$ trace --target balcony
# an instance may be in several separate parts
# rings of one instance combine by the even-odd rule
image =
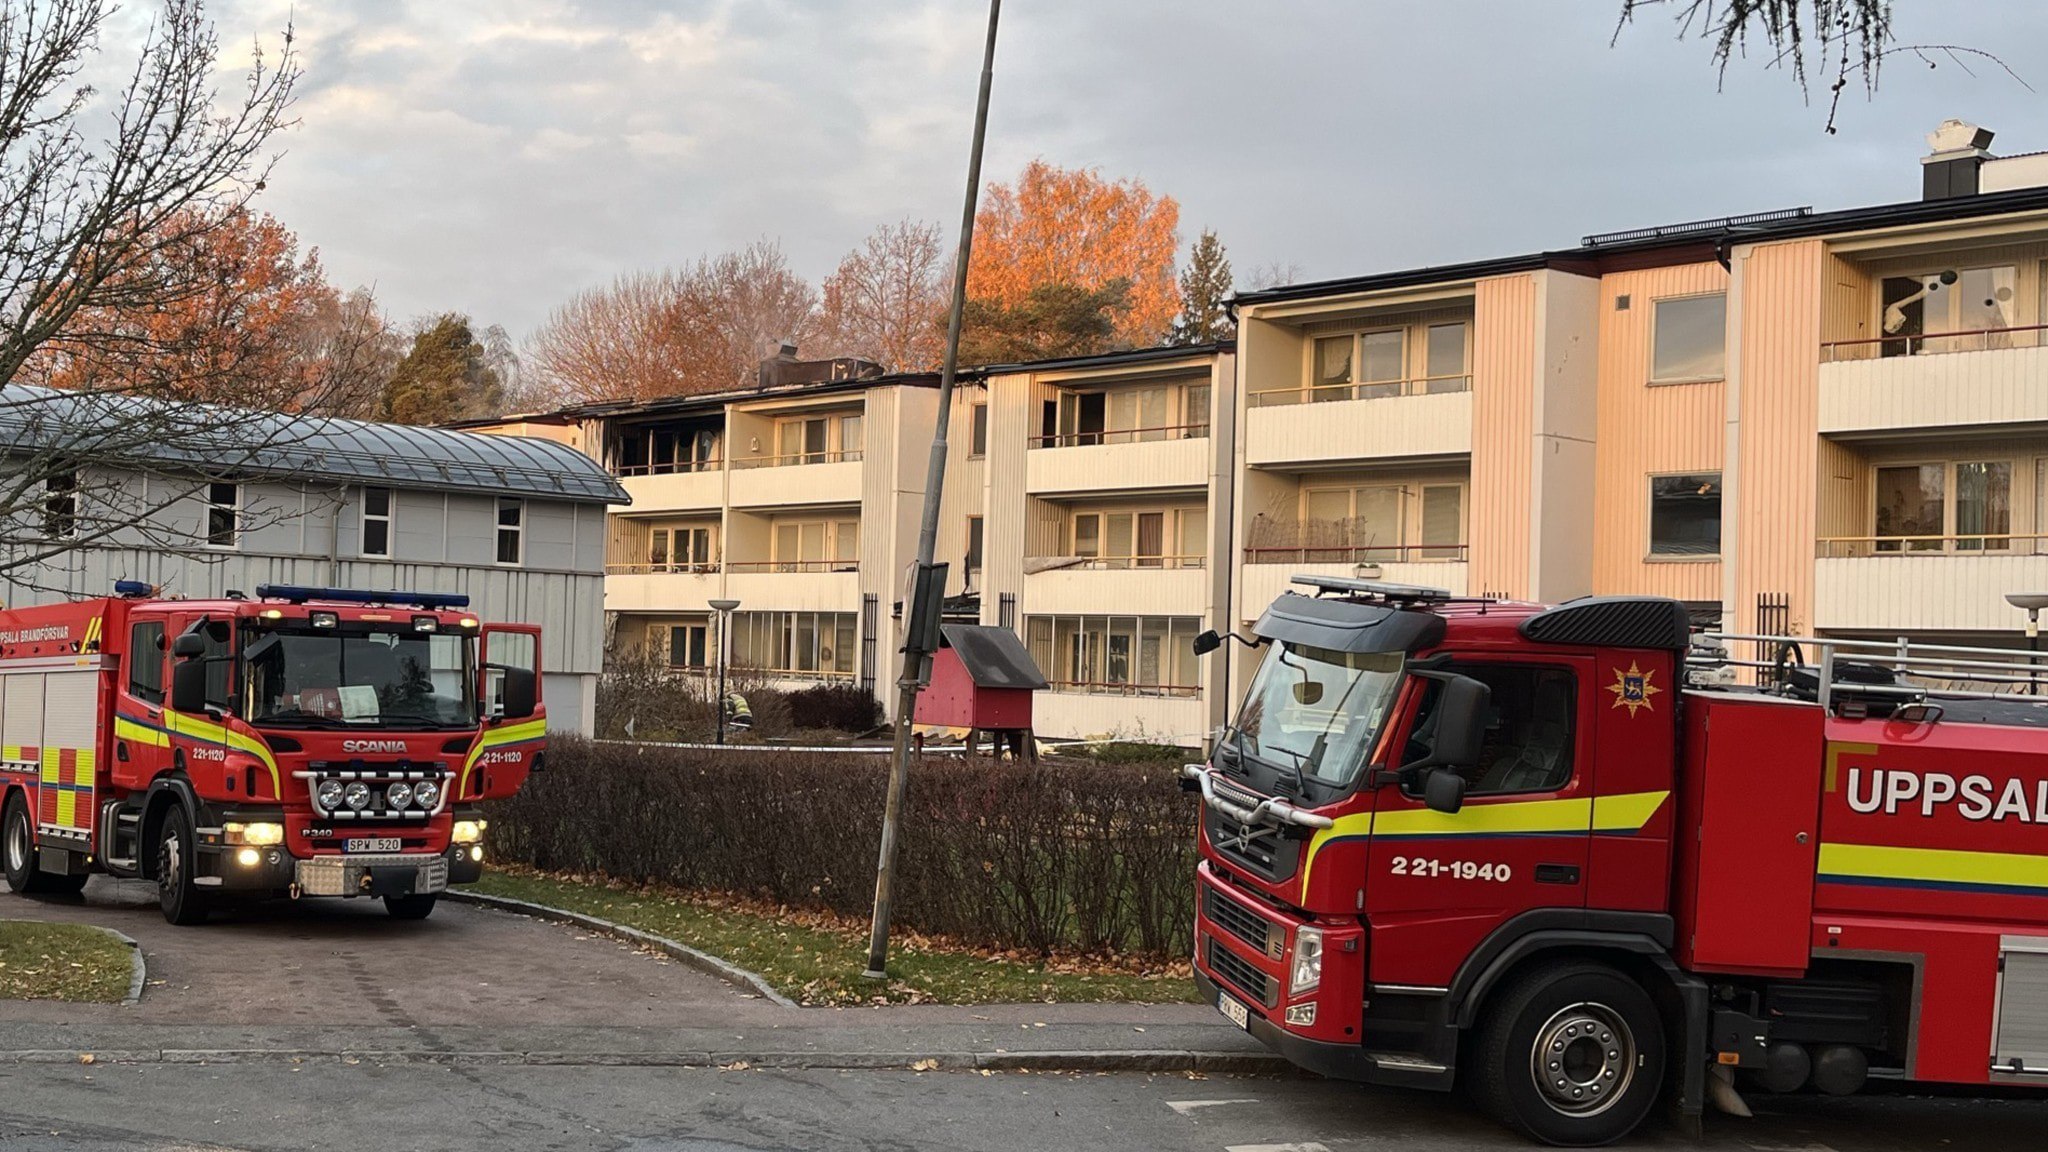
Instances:
[[[744,611],[807,611],[854,612],[861,608],[859,574],[853,563],[837,561],[784,561],[776,562],[735,562],[726,564],[725,596],[740,600]]]
[[[725,475],[720,462],[712,461],[692,468],[678,468],[664,471],[628,470],[619,475],[621,484],[632,499],[634,510],[641,512],[682,511],[714,511],[723,506]]]
[[[1469,375],[1386,382],[1278,389],[1249,393],[1244,435],[1246,459],[1251,467],[1284,467],[1340,461],[1469,455],[1471,451],[1472,403]]]
[[[604,584],[605,610],[615,612],[708,612],[708,600],[720,596],[720,578],[717,565],[656,565],[644,563],[616,563],[607,565]]]
[[[1097,492],[1206,488],[1210,478],[1213,450],[1207,424],[1064,434],[1032,438],[1026,460],[1026,491],[1037,496]]]
[[[737,508],[794,507],[810,505],[859,504],[862,497],[862,453],[858,451],[813,452],[782,456],[760,456],[733,460],[730,487],[731,506]]]
[[[2048,327],[2030,326],[1834,342],[1822,345],[1818,398],[1819,432],[1827,434],[2048,423]]]
[[[1081,560],[1068,566],[1027,571],[1023,585],[1023,604],[1030,615],[1204,615],[1209,601],[1210,576],[1203,557],[1148,557]],[[1064,558],[1033,558],[1026,567],[1058,563]]]
[[[1455,596],[1467,595],[1467,547],[1459,545],[1403,548],[1380,547],[1352,550],[1353,558],[1344,558],[1346,550],[1326,548],[1246,548],[1239,576],[1240,604],[1244,617],[1253,619],[1284,591],[1304,591],[1290,584],[1296,575],[1340,576],[1444,589]]]
[[[1816,563],[1814,625],[1818,630],[1891,633],[1928,631],[2015,632],[2023,626],[2025,614],[2005,601],[2007,593],[2048,591],[2048,538],[2029,536],[1929,537],[1901,538],[1827,538],[1820,541]]]

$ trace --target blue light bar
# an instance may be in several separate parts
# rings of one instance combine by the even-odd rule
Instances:
[[[410,606],[426,609],[457,609],[469,607],[470,598],[467,594],[400,591],[386,591],[265,584],[257,587],[256,594],[259,599],[278,599],[293,603],[304,603],[315,600],[329,602],[369,605]]]
[[[143,581],[122,579],[115,582],[114,587],[116,595],[125,598],[139,598],[153,596],[156,590],[155,586]]]

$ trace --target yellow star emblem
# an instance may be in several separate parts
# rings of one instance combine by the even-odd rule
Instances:
[[[1663,691],[1652,683],[1655,671],[1643,672],[1636,661],[1632,661],[1628,671],[1614,669],[1615,683],[1607,686],[1607,690],[1615,695],[1613,707],[1626,707],[1632,718],[1639,709],[1655,710],[1651,697]]]

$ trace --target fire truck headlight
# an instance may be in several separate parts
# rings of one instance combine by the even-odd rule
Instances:
[[[1323,951],[1323,935],[1321,930],[1303,925],[1295,930],[1295,942],[1290,979],[1290,995],[1296,995],[1313,990],[1319,986]]]
[[[413,788],[413,799],[417,806],[423,809],[433,809],[437,804],[440,797],[440,786],[432,781],[422,781]]]
[[[413,799],[414,791],[411,784],[401,781],[390,784],[385,792],[385,802],[387,807],[392,810],[401,810],[409,806]]]
[[[344,785],[340,780],[324,780],[318,785],[317,794],[318,804],[323,811],[332,812],[342,807],[344,803]]]
[[[368,785],[361,781],[352,781],[345,786],[343,794],[344,803],[351,809],[360,811],[368,807],[371,797],[371,791]]]
[[[257,846],[273,846],[284,843],[284,829],[281,824],[265,822],[245,823],[229,822],[223,827],[229,842]]]
[[[480,840],[486,822],[479,820],[459,820],[454,822],[451,834],[452,841],[456,843],[474,843]]]
[[[244,867],[255,867],[260,861],[261,855],[256,849],[244,847],[237,854],[237,863]]]

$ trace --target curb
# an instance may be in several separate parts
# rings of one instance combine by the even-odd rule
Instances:
[[[584,914],[511,898],[450,889],[441,893],[444,898],[550,921],[572,925],[656,950],[680,962],[732,983],[744,986],[763,998],[781,1007],[801,1008],[796,1002],[783,995],[758,974],[690,946],[653,934]]]
[[[960,1071],[1031,1073],[1078,1072],[1205,1073],[1224,1075],[1273,1075],[1293,1072],[1283,1059],[1270,1053],[1192,1051],[896,1052],[850,1052],[846,1053],[737,1051],[644,1052],[372,1051],[281,1049],[207,1049],[115,1050],[31,1049],[0,1052],[0,1065],[91,1064],[369,1064],[386,1065],[718,1068],[722,1069]]]
[[[130,948],[131,968],[131,978],[129,987],[121,1003],[125,1006],[132,1006],[138,1003],[145,987],[147,971],[143,952],[137,940],[115,929],[93,925],[100,931],[117,939]]]

